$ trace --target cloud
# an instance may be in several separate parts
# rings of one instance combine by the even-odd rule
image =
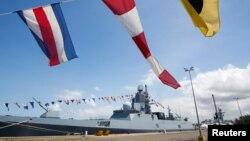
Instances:
[[[233,98],[238,97],[241,110],[243,114],[250,114],[250,107],[249,103],[250,99],[250,89],[249,85],[250,79],[250,64],[244,68],[240,68],[230,64],[223,67],[217,69],[204,72],[200,71],[196,71],[192,72],[192,77],[195,94],[196,98],[200,121],[207,119],[211,119],[214,115],[215,110],[212,98],[212,93],[215,97],[217,107],[221,108],[225,113],[224,119],[234,119],[239,117],[240,115],[237,103]],[[190,80],[188,78],[184,78],[180,81],[179,81],[182,86],[179,90],[181,94],[171,97],[171,101],[167,98],[158,101],[166,107],[170,105],[172,112],[182,116],[183,117],[189,117],[192,122],[197,122],[193,96],[192,92],[192,88],[190,84]],[[89,105],[83,108],[78,108],[69,110],[74,118],[108,118],[111,116],[113,109],[118,109],[122,106],[116,104],[108,105],[96,105],[90,101]],[[83,96],[83,92],[75,90],[66,90],[60,95],[66,98],[79,97],[79,98]],[[151,69],[141,82],[144,82],[148,85],[152,85],[156,82],[157,78]],[[152,111],[161,111],[166,112],[166,110],[156,106],[152,106]],[[123,88],[129,90],[133,90],[136,88],[127,86]]]
[[[89,98],[91,99],[87,99],[86,102],[86,104],[90,106],[91,107],[96,107],[97,104],[96,103],[93,99]],[[92,98],[94,98],[93,96]]]
[[[83,97],[83,93],[85,92],[77,90],[72,90],[66,89],[68,90],[65,90],[61,92],[59,92],[61,93],[57,95],[58,98],[65,99],[69,99],[67,100],[74,99],[81,99]]]
[[[132,86],[124,86],[123,88],[128,91],[131,92],[132,92],[136,91],[136,87]]]
[[[140,83],[144,85],[145,84],[149,86],[153,85],[155,82],[159,81],[152,69],[150,69],[147,74],[142,77],[144,77],[141,81],[140,79]]]
[[[94,89],[96,91],[101,91],[101,88],[97,86],[95,86]]]
[[[142,85],[144,85],[151,86],[157,82],[160,82],[156,75],[155,74],[151,68],[144,76],[143,74],[143,79],[142,79],[138,82]],[[122,88],[130,92],[135,92],[137,89],[137,87],[133,86],[125,86]]]
[[[250,64],[245,68],[237,68],[236,66],[229,64],[224,67],[214,70],[206,72],[200,72],[195,76],[192,71],[193,79],[193,83],[197,104],[199,115],[201,119],[205,119],[212,118],[215,111],[213,102],[212,97],[212,93],[215,97],[217,107],[221,108],[225,113],[225,119],[234,119],[240,116],[237,104],[233,98],[238,97],[239,99],[240,107],[242,110],[243,114],[250,114],[250,107],[249,103],[250,99],[250,89],[249,85],[250,81]],[[179,111],[183,114],[190,117],[196,122],[196,117],[193,98],[192,93],[192,88],[190,84],[190,81],[185,78],[180,82],[182,86],[180,89],[182,93],[179,97],[174,97],[170,101],[166,99],[161,101],[165,105],[169,105],[176,108],[174,109]]]
[[[226,66],[213,71],[202,73],[197,74],[197,75],[193,81],[193,84],[195,88],[195,91],[199,97],[203,100],[202,103],[206,102],[207,98],[211,98],[211,94],[215,95],[217,100],[226,102],[234,100],[233,99],[233,97],[248,98],[250,97],[250,89],[249,85],[250,79],[250,70],[247,66],[246,69],[240,69],[230,64]],[[189,90],[192,88],[186,82],[184,88],[185,90]],[[186,92],[188,91],[183,91]]]
[[[52,104],[49,106],[49,110],[56,111],[62,111],[62,109],[58,103],[56,103],[54,104],[52,106]]]
[[[65,90],[64,90],[60,92],[56,96],[55,95],[56,99],[68,100],[75,99],[73,100],[78,99],[82,99],[83,95],[83,91],[75,90],[71,90],[67,89]],[[65,109],[61,107],[61,105],[57,103],[56,102],[53,106],[52,103],[49,107],[49,110],[56,111],[65,112]]]
[[[75,90],[64,90],[55,96],[57,97],[55,98],[64,99],[69,99],[67,100],[74,99],[79,99],[86,98],[84,103],[83,100],[81,104],[71,103],[68,105],[67,105],[63,103],[59,104],[55,104],[53,107],[51,104],[50,108],[51,110],[60,111],[60,114],[62,118],[72,118],[77,119],[104,118],[110,118],[110,117],[115,109],[120,109],[122,106],[123,105],[119,102],[116,103],[112,102],[112,104],[101,102],[100,103],[94,94],[90,95],[90,97],[84,97],[84,93],[83,91]],[[92,99],[95,98],[95,101]],[[109,105],[104,105],[107,104]]]

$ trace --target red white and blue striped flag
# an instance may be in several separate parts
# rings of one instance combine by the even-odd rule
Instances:
[[[161,66],[157,60],[151,53],[148,47],[146,39],[144,33],[142,25],[140,21],[139,15],[136,7],[135,4],[134,0],[102,0],[118,18],[120,21],[128,31],[130,35],[140,50],[143,55],[150,65],[154,72],[162,82],[163,83],[176,89],[180,86],[178,82],[171,75],[168,71]]]
[[[18,12],[19,15],[27,25],[38,43],[40,47],[49,60],[49,66],[52,66],[60,64],[70,60],[76,58],[77,56],[75,52],[74,47],[67,28],[61,8],[59,3],[49,5],[32,9],[25,10],[19,11]]]

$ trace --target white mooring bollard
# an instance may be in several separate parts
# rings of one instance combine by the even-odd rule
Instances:
[[[85,134],[84,136],[86,136],[84,137],[88,136],[88,131],[86,129]]]

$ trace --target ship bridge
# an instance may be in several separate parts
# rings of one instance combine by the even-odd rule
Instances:
[[[136,93],[134,98],[132,98],[132,104],[123,104],[123,109],[119,110],[115,110],[114,109],[113,114],[110,119],[131,119],[131,117],[133,114],[140,113],[151,114],[151,108],[149,102],[150,101],[149,98],[147,90],[147,86],[145,84],[145,91],[144,88],[142,85],[139,85],[138,88],[138,92]]]

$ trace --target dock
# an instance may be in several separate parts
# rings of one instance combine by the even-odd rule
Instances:
[[[103,136],[87,135],[88,136],[81,135],[77,135],[57,136],[44,136],[24,137],[2,137],[1,136],[0,141],[197,141],[199,133],[197,129],[196,131],[180,131],[176,132],[156,133],[150,133],[130,134],[111,134],[107,136]],[[203,134],[207,141],[207,131],[203,131]]]

